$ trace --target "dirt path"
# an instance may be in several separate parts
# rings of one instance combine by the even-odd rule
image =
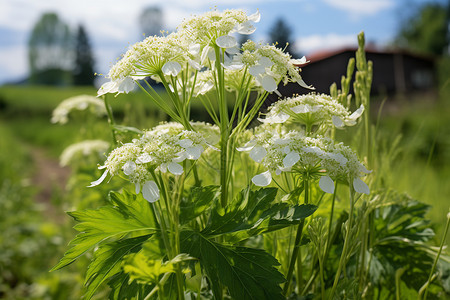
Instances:
[[[57,196],[65,191],[66,185],[70,175],[70,169],[66,167],[61,167],[58,160],[49,156],[43,148],[39,148],[33,147],[30,152],[34,167],[34,171],[31,180],[32,185],[37,187],[37,191],[34,199],[39,203],[44,206],[44,212],[45,216],[50,217],[56,220],[62,220],[60,219],[66,216],[60,207],[56,207],[52,202],[52,197]]]

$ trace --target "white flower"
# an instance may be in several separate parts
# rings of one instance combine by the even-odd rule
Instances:
[[[102,174],[100,178],[95,181],[91,182],[91,184],[87,187],[91,187],[96,186],[102,183],[108,174],[108,170],[105,170],[103,174]]]
[[[367,184],[359,178],[355,178],[353,181],[353,186],[356,192],[361,193],[367,194],[368,195],[370,194],[370,190]]]
[[[236,39],[232,36],[228,35],[224,35],[217,38],[216,41],[217,46],[218,46],[222,48],[232,48],[236,46],[237,44],[237,43]]]
[[[142,192],[144,199],[151,203],[156,202],[160,197],[160,193],[159,189],[157,185],[154,181],[147,181],[143,184],[142,188]]]
[[[80,95],[65,99],[53,110],[52,114],[51,123],[57,123],[64,124],[68,122],[68,117],[69,113],[75,110],[88,110],[98,116],[106,115],[106,110],[103,101],[93,96],[87,95]]]
[[[64,149],[60,157],[60,166],[67,166],[72,162],[76,161],[80,154],[84,156],[87,156],[95,154],[100,155],[107,151],[110,145],[108,142],[100,140],[86,140],[81,142],[73,144]]]
[[[253,183],[258,186],[266,186],[270,184],[272,180],[272,177],[270,171],[266,171],[253,177],[252,180]]]
[[[322,176],[319,181],[319,186],[324,192],[332,194],[333,192],[334,194],[334,189],[335,189],[333,180],[328,176]]]
[[[169,61],[164,64],[162,68],[162,72],[166,75],[177,76],[181,70],[181,65],[177,62],[173,61]]]
[[[257,147],[253,147],[250,152],[249,155],[254,161],[260,163],[267,153],[266,149],[264,147],[260,146],[255,146]]]

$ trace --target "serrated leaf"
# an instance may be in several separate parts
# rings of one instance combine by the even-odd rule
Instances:
[[[95,210],[84,210],[71,212],[67,213],[80,223],[73,227],[80,232],[69,244],[71,248],[66,252],[61,260],[51,271],[59,269],[68,265],[78,258],[81,255],[103,241],[113,237],[118,239],[123,237],[128,234],[132,234],[136,237],[153,233],[157,230],[156,223],[148,202],[140,196],[124,191],[120,193],[111,192],[110,199],[113,206],[105,206]]]
[[[84,299],[90,299],[94,294],[98,287],[106,280],[121,271],[121,266],[124,256],[129,254],[138,252],[141,248],[143,243],[150,237],[148,235],[139,237],[116,241],[111,243],[103,244],[95,251],[93,260],[92,261],[88,268],[85,281],[86,291],[84,295]]]
[[[281,229],[292,225],[299,224],[301,220],[313,214],[318,207],[310,204],[304,205],[289,206],[287,203],[273,203],[277,193],[277,188],[264,188],[254,191],[252,191],[248,188],[241,191],[234,200],[225,210],[221,208],[216,208],[212,210],[208,224],[202,233],[210,236],[227,235],[227,242],[237,242],[259,234]]]
[[[212,186],[198,187],[194,187],[189,191],[188,196],[183,198],[180,204],[180,223],[185,224],[203,213],[206,209],[210,208],[212,204],[216,201],[220,195],[220,187],[211,185]]]
[[[181,235],[181,251],[198,258],[209,279],[216,299],[221,299],[221,284],[227,287],[232,299],[262,300],[267,299],[273,300],[280,299],[284,299],[280,285],[285,281],[284,277],[276,268],[279,264],[275,258],[263,250],[243,247],[237,247],[229,245],[224,245],[211,240],[200,233],[189,231],[184,231]]]

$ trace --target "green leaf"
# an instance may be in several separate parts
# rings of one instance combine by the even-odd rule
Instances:
[[[93,248],[95,245],[113,237],[119,239],[128,234],[133,234],[134,237],[153,233],[157,230],[155,220],[149,204],[142,196],[123,191],[122,193],[110,192],[110,200],[113,206],[105,206],[95,210],[84,210],[71,212],[67,213],[79,222],[74,228],[81,233],[76,236],[69,244],[70,248],[56,266],[51,271],[67,266],[87,251]]]
[[[109,296],[109,300],[118,300],[116,299],[125,300],[143,300],[150,292],[154,287],[154,285],[145,285],[139,284],[135,281],[130,280],[129,276],[123,272],[120,272],[112,277],[108,283],[111,289]]]
[[[133,132],[138,134],[142,134],[143,132],[140,130],[134,127],[121,125],[113,125],[113,129],[119,132]]]
[[[215,296],[220,300],[222,292],[221,284],[225,285],[228,289],[232,299],[251,299],[259,300],[268,299],[273,300],[280,299],[284,299],[280,285],[285,281],[284,277],[276,268],[279,264],[275,258],[263,250],[243,247],[237,247],[229,245],[224,245],[211,240],[200,233],[189,231],[185,231],[181,233],[181,251],[198,258],[209,279]]]
[[[220,187],[211,185],[212,186],[198,187],[194,187],[189,191],[188,196],[183,198],[180,204],[180,223],[185,224],[203,213],[207,209],[211,207],[212,203],[216,202],[220,195]]]
[[[248,188],[241,191],[230,205],[225,209],[216,206],[212,211],[208,224],[202,233],[210,236],[227,235],[227,242],[237,242],[259,234],[281,229],[291,225],[299,224],[300,220],[312,215],[317,208],[317,206],[309,204],[303,205],[290,206],[286,203],[273,203],[277,193],[277,188],[264,188],[254,191],[252,191]]]
[[[118,273],[121,272],[121,266],[124,256],[129,254],[138,252],[141,248],[144,241],[148,240],[149,235],[117,241],[111,243],[103,244],[94,252],[94,257],[88,268],[86,276],[85,285],[87,289],[84,296],[85,299],[90,299],[94,294],[97,289],[105,280]]]

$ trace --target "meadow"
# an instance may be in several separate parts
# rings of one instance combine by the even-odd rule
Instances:
[[[78,299],[81,294],[83,272],[74,267],[62,275],[48,272],[49,267],[55,264],[73,234],[71,228],[74,224],[64,212],[75,206],[70,195],[65,193],[67,182],[57,183],[55,178],[46,180],[51,186],[51,199],[36,201],[37,196],[44,187],[35,185],[31,178],[35,176],[48,176],[39,170],[33,157],[33,152],[42,150],[46,159],[57,164],[60,155],[64,148],[80,139],[80,127],[84,126],[82,120],[75,120],[65,125],[50,124],[51,111],[64,99],[81,94],[95,95],[96,90],[92,88],[67,88],[2,86],[0,90],[2,105],[0,128],[2,139],[0,146],[0,172],[1,181],[0,202],[2,215],[0,219],[1,237],[0,265],[2,277],[0,292],[0,298],[9,299]],[[395,157],[384,180],[419,200],[430,205],[427,215],[436,230],[435,244],[443,234],[450,194],[450,117],[450,86],[440,86],[439,93],[412,98],[388,96],[382,111],[374,116],[377,120],[378,134],[383,136],[383,147]],[[112,101],[114,112],[123,119],[133,119],[136,127],[150,127],[165,119],[140,92],[135,94],[123,95]],[[109,133],[105,120],[99,119],[92,124],[101,137],[108,138]],[[123,110],[128,106],[138,106],[142,116],[130,118]],[[76,184],[82,190],[96,176],[87,174],[87,178]],[[96,174],[95,163],[87,173]],[[374,106],[374,110],[379,107],[383,98]],[[99,196],[89,204],[101,201]],[[64,168],[65,172],[70,176],[70,170]],[[447,235],[446,245],[450,240]]]

